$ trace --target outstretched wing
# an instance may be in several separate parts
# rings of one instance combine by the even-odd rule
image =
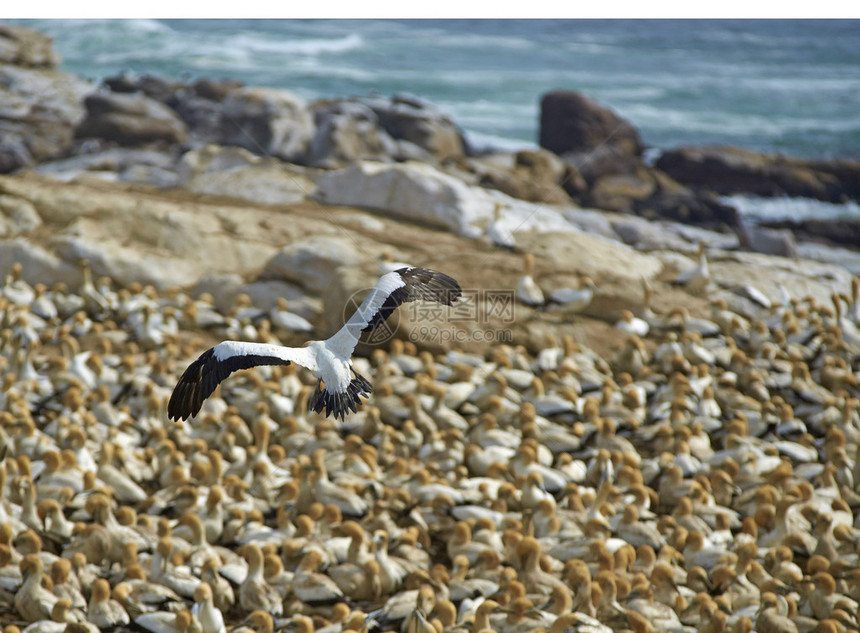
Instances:
[[[462,293],[459,283],[451,277],[445,274],[425,268],[410,267],[398,269],[393,273],[398,274],[403,283],[401,287],[394,289],[383,302],[379,309],[371,317],[362,331],[371,331],[382,324],[398,306],[404,303],[419,300],[433,301],[450,306]]]
[[[275,345],[236,341],[224,341],[206,351],[185,370],[175,387],[168,403],[168,417],[174,420],[183,420],[198,414],[204,401],[222,381],[235,371],[262,365],[284,365],[294,362],[316,372],[317,362],[308,348],[293,348]]]
[[[328,347],[346,358],[350,356],[362,332],[371,331],[382,324],[398,306],[404,303],[419,300],[433,301],[449,306],[461,296],[462,291],[458,282],[446,274],[420,267],[404,267],[383,275],[353,315],[339,332],[326,341]]]

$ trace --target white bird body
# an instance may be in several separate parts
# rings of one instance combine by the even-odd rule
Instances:
[[[706,290],[710,282],[710,277],[707,257],[705,251],[705,246],[704,242],[700,242],[697,253],[698,259],[697,265],[682,272],[672,283],[686,287],[695,293],[701,293]]]
[[[542,291],[533,278],[533,272],[534,258],[530,253],[525,255],[525,273],[521,278],[517,287],[517,295],[520,301],[531,306],[538,306],[543,304],[545,300],[544,295]]]
[[[286,347],[272,344],[237,341],[225,341],[206,351],[183,373],[174,390],[168,405],[168,417],[179,420],[198,414],[203,402],[214,390],[217,385],[235,371],[261,365],[284,365],[296,363],[309,369],[320,381],[309,403],[312,410],[343,419],[348,411],[355,411],[362,397],[367,397],[372,390],[371,384],[354,370],[351,356],[363,331],[370,331],[381,325],[395,308],[405,302],[423,299],[450,305],[462,294],[459,284],[449,276],[423,268],[407,267],[383,275],[353,315],[341,329],[328,339],[310,342],[306,347]]]
[[[576,313],[583,311],[590,305],[593,299],[596,288],[595,283],[588,277],[584,277],[579,288],[574,288],[562,287],[552,291],[549,296],[550,301],[560,304],[565,312]]]

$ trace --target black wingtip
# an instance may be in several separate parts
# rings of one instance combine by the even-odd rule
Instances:
[[[372,385],[362,376],[354,372],[355,377],[351,380],[345,392],[330,392],[318,383],[317,388],[312,397],[309,404],[309,409],[317,413],[325,410],[324,417],[332,416],[336,419],[344,420],[348,412],[356,412],[361,402],[362,397],[367,398],[372,390]]]
[[[215,347],[204,352],[198,359],[192,362],[180,378],[168,402],[168,418],[177,421],[196,416],[200,412],[203,402],[212,394],[219,384],[235,371],[254,367],[260,365],[288,365],[291,361],[277,356],[263,355],[251,353],[229,355],[221,360],[215,356]]]
[[[177,422],[197,415],[202,407],[202,402],[217,385],[217,381],[212,385],[205,384],[207,375],[213,373],[204,371],[205,366],[213,356],[214,350],[210,348],[189,365],[178,381],[168,402],[168,418]],[[208,393],[203,394],[208,388]]]
[[[398,306],[406,302],[421,300],[437,302],[444,305],[451,306],[462,294],[462,290],[458,282],[453,278],[443,273],[429,269],[418,267],[405,267],[393,271],[400,276],[404,283],[403,287],[398,288],[391,293],[376,313],[362,330],[365,332],[374,330],[384,322]]]
[[[451,306],[462,294],[462,289],[459,283],[452,277],[444,273],[426,268],[416,267],[412,268],[402,268],[397,270],[408,286],[412,286],[415,296],[409,298],[421,298]]]

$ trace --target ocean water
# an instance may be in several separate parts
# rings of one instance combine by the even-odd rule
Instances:
[[[323,97],[407,93],[423,97],[450,114],[476,146],[512,149],[537,144],[540,95],[557,88],[580,90],[632,121],[653,151],[685,144],[725,144],[807,157],[860,157],[860,21],[842,20],[315,20],[29,20],[20,22],[52,35],[65,69],[97,80],[124,71],[159,74],[175,78],[232,77],[250,84],[288,89],[308,99]]]

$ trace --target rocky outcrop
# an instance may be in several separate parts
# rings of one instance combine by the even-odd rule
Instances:
[[[737,227],[735,210],[720,201],[718,190],[647,163],[635,128],[582,95],[554,94],[546,97],[546,132],[555,131],[558,153],[549,149],[473,154],[453,120],[429,105],[412,97],[334,99],[307,104],[285,91],[249,88],[231,80],[176,82],[152,76],[110,78],[97,93],[89,83],[52,70],[0,63],[0,162],[6,170],[34,163],[40,174],[25,171],[0,181],[0,273],[19,260],[30,284],[48,279],[79,283],[77,259],[88,258],[96,275],[110,275],[119,285],[137,281],[163,288],[177,285],[213,293],[226,310],[240,291],[269,308],[278,296],[288,297],[296,311],[333,332],[344,315],[322,307],[342,304],[379,278],[378,258],[385,250],[396,260],[443,268],[474,289],[486,287],[485,270],[492,270],[495,289],[514,288],[522,272],[521,250],[538,256],[538,280],[547,291],[578,286],[582,274],[592,274],[599,290],[588,314],[609,325],[639,291],[640,275],[658,281],[694,264],[695,243],[707,242],[717,291],[729,295],[732,284],[748,283],[752,269],[770,297],[784,284],[795,295],[811,294],[826,302],[831,290],[812,279],[823,274],[843,285],[848,271],[860,271],[860,256],[794,241],[793,234],[857,246],[860,236],[851,223],[792,225],[792,232],[747,226],[744,233],[703,229]],[[800,161],[778,158],[791,167],[794,180],[851,192],[859,186],[852,161]],[[537,346],[554,326],[536,319],[515,336]],[[703,306],[702,300],[663,287],[664,305]],[[51,57],[34,44],[31,53],[6,55],[36,66]],[[466,329],[506,327],[499,319],[465,324]],[[742,259],[739,248],[786,256]],[[803,257],[810,256],[829,265],[809,266]],[[75,128],[86,140],[73,141]],[[739,165],[756,164],[748,155]]]
[[[413,160],[436,162],[462,156],[466,150],[462,133],[454,122],[445,114],[425,101],[406,95],[400,95],[390,98],[381,97],[319,100],[310,106],[315,121],[316,129],[307,153],[302,159],[303,164],[328,168],[343,167],[356,160],[402,161]]]
[[[539,141],[540,146],[560,155],[567,155],[587,157],[589,153],[601,150],[601,155],[612,154],[622,159],[641,155],[644,146],[635,127],[608,108],[579,92],[566,90],[557,90],[545,94],[541,100],[540,128]]]
[[[808,160],[775,154],[763,153],[735,147],[717,146],[696,147],[686,146],[663,152],[655,165],[683,184],[723,195],[742,193],[763,196],[798,196],[833,202],[842,202],[848,199],[860,199],[860,160]]]
[[[338,100],[327,100],[314,103],[311,107],[315,124],[315,132],[303,161],[309,165],[326,168],[337,168],[342,167],[356,160],[390,160],[397,155],[397,143],[380,127],[377,115],[370,107],[356,101]]]
[[[0,173],[7,173],[62,154],[71,148],[74,138],[74,128],[84,115],[83,96],[92,90],[92,85],[83,79],[52,69],[59,62],[50,45],[50,39],[29,29],[3,26],[0,30]]]
[[[644,146],[635,127],[608,108],[577,92],[560,90],[545,94],[541,101],[540,140],[541,146],[559,155],[568,167],[568,172],[572,177],[562,180],[560,184],[571,198],[582,205],[619,212],[635,214],[654,219],[661,218],[718,227],[734,226],[737,214],[731,207],[720,202],[715,195],[700,194],[658,169],[646,164],[642,157]]]
[[[741,225],[738,230],[740,245],[744,248],[755,252],[793,258],[798,256],[798,251],[794,233],[787,229],[773,229],[752,225]]]
[[[460,235],[475,237],[481,234],[480,225],[485,225],[493,213],[494,203],[486,192],[472,188],[452,176],[445,174],[426,164],[415,162],[391,165],[366,161],[359,161],[344,169],[326,173],[318,181],[318,198],[327,204],[346,205],[375,209],[395,216],[408,218],[412,221],[448,230]]]
[[[465,157],[457,161],[449,161],[444,167],[448,173],[454,173],[471,184],[500,191],[511,197],[532,202],[555,204],[570,204],[572,201],[568,191],[580,193],[585,190],[586,185],[577,170],[554,154],[545,150],[523,150],[513,153],[498,153],[476,157]]]
[[[499,245],[512,246],[516,243],[516,236],[529,231],[546,232],[577,232],[577,228],[566,220],[559,209],[546,205],[535,206],[494,191],[466,184],[462,180],[423,163],[386,164],[363,161],[344,169],[324,173],[318,180],[318,199],[328,204],[356,206],[376,210],[387,215],[446,230],[465,237],[477,237],[484,236]]]
[[[429,103],[414,96],[400,94],[389,99],[381,98],[361,98],[359,102],[370,108],[376,115],[382,129],[393,139],[411,144],[420,148],[437,161],[463,154],[466,148],[463,136],[459,128],[452,119]]]
[[[70,180],[82,176],[154,185],[160,187],[170,187],[177,186],[179,180],[176,171],[177,157],[174,152],[165,152],[152,148],[118,147],[102,140],[93,139],[87,141],[89,151],[74,154],[68,157],[42,163],[35,167],[36,172],[63,180]]]
[[[362,260],[359,243],[356,239],[341,235],[312,236],[284,247],[268,261],[260,276],[261,279],[273,279],[289,281],[310,290],[328,287],[336,270],[342,266],[359,266]]]
[[[0,64],[10,64],[27,68],[54,68],[60,64],[60,57],[53,48],[51,38],[39,32],[26,28],[0,24]]]
[[[42,221],[35,208],[29,201],[18,197],[0,194],[0,238],[16,237],[34,230],[41,225]]]
[[[314,131],[313,120],[304,101],[288,91],[265,88],[240,88],[229,92],[221,104],[220,120],[221,130],[220,144],[237,145],[258,154],[277,157],[287,161],[297,161],[306,153]]]
[[[806,219],[798,221],[767,222],[766,226],[776,229],[790,230],[803,239],[818,241],[825,240],[830,243],[856,248],[860,241],[860,220],[847,218],[841,218],[836,220],[822,219]]]
[[[135,146],[152,143],[160,143],[170,145],[184,142],[188,138],[184,124],[174,111],[155,100],[140,93],[129,94],[119,93],[99,92],[87,96],[84,103],[88,114],[76,130],[76,137],[81,138],[99,138],[124,146]]]
[[[194,192],[233,197],[264,204],[287,204],[299,202],[313,195],[317,188],[307,169],[269,157],[261,157],[243,148],[222,146],[211,144],[195,150],[188,151],[182,157],[177,167],[177,185]]]

